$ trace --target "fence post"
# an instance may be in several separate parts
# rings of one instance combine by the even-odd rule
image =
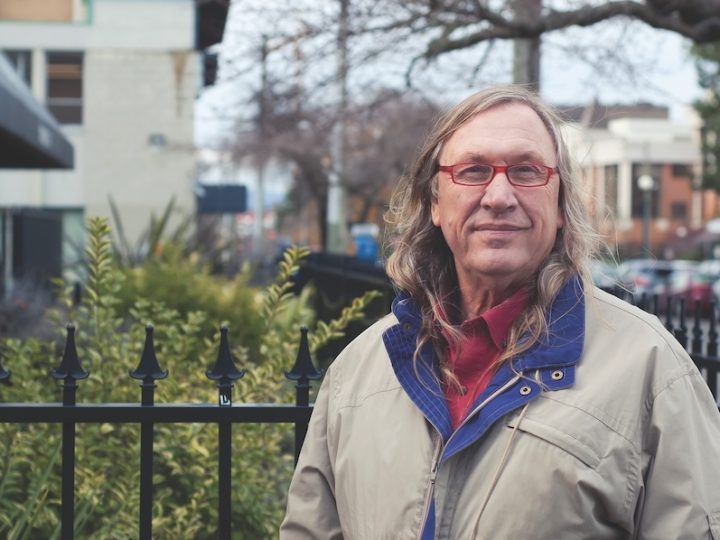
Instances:
[[[218,427],[218,539],[223,540],[229,540],[231,535],[231,481],[232,425],[230,421],[219,421]],[[227,326],[222,326],[220,346],[215,366],[210,370],[206,371],[206,375],[209,379],[217,381],[218,393],[218,402],[220,407],[232,407],[232,381],[240,379],[244,375],[244,371],[238,370],[233,360],[229,344]]]
[[[66,540],[72,540],[74,535],[74,484],[75,462],[75,421],[63,421],[62,426],[62,468],[61,523],[61,539]],[[77,353],[75,341],[75,326],[69,323],[66,328],[67,333],[65,347],[60,365],[50,372],[54,378],[63,380],[63,406],[75,407],[76,402],[77,380],[86,379],[89,374],[81,366]]]
[[[310,381],[320,379],[322,375],[322,371],[315,368],[310,353],[308,339],[308,328],[303,326],[301,329],[301,337],[298,352],[295,363],[291,371],[285,373],[286,378],[290,380],[297,381],[296,386],[296,406],[309,406],[309,397]],[[299,454],[307,432],[308,424],[304,422],[295,424],[295,464],[297,464]]]
[[[154,429],[154,422],[142,421],[141,426],[140,455],[140,495],[139,536],[140,540],[151,540],[152,536],[153,475]],[[154,329],[152,325],[148,324],[145,329],[146,333],[144,346],[140,361],[136,369],[128,372],[131,378],[142,380],[141,406],[154,407],[154,392],[156,385],[154,381],[167,377],[169,371],[161,369],[155,354],[153,337]]]
[[[702,332],[701,321],[700,304],[696,302],[696,307],[693,319],[692,336],[693,336],[691,344],[691,352],[695,354],[702,354],[703,330]],[[711,306],[711,310],[715,311],[714,310],[714,306]]]
[[[674,334],[673,315],[673,299],[671,295],[668,295],[666,299],[665,326],[668,331],[672,334]]]
[[[717,357],[718,347],[718,335],[717,326],[716,311],[714,306],[710,313],[709,327],[708,336],[708,341],[706,349],[706,355],[712,357]]]
[[[685,298],[680,297],[680,308],[679,321],[678,325],[674,330],[674,336],[682,346],[685,349],[687,349],[687,341],[688,339],[686,321],[686,307]]]

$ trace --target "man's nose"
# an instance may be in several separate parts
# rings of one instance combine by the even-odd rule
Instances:
[[[517,205],[517,201],[515,189],[508,179],[506,173],[502,173],[498,172],[489,184],[485,187],[485,191],[481,200],[482,206],[494,210],[504,210]]]

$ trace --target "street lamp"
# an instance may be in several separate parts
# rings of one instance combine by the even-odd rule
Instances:
[[[651,210],[651,203],[652,191],[655,187],[655,183],[653,179],[650,175],[644,174],[637,179],[637,183],[638,187],[642,192],[643,197],[642,201],[643,219],[643,249],[646,256],[650,256],[650,232]]]

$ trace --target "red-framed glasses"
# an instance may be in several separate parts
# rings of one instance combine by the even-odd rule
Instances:
[[[558,172],[558,168],[537,164],[492,165],[479,163],[459,163],[451,165],[440,165],[439,170],[450,174],[451,180],[456,184],[468,186],[479,186],[488,185],[498,173],[505,173],[510,184],[519,187],[538,187],[546,185],[552,175]]]

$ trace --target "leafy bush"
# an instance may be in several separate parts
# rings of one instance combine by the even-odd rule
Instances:
[[[234,341],[241,343],[251,352],[250,357],[256,359],[265,325],[257,306],[260,291],[247,285],[251,274],[247,268],[232,280],[212,275],[208,267],[201,264],[195,255],[186,256],[177,244],[170,243],[164,247],[161,255],[146,259],[143,263],[133,267],[119,268],[120,280],[116,295],[119,301],[118,312],[127,313],[132,309],[138,298],[151,302],[164,304],[166,308],[176,311],[183,316],[200,310],[205,316],[201,324],[203,331],[208,334],[226,322],[232,322]],[[313,313],[306,313],[312,318]]]
[[[214,403],[218,392],[202,373],[215,360],[218,338],[207,334],[208,313],[190,309],[183,313],[159,301],[139,298],[128,308],[121,298],[124,275],[112,258],[107,222],[93,218],[89,224],[89,279],[83,304],[73,308],[68,291],[62,295],[65,309],[52,313],[58,323],[69,313],[77,327],[78,354],[91,377],[79,383],[78,402],[139,402],[140,390],[126,374],[137,364],[142,352],[145,322],[155,324],[155,350],[162,367],[170,372],[168,379],[159,381],[155,401]],[[159,424],[155,426],[153,538],[214,538],[217,534],[217,426],[202,424]],[[139,425],[126,424],[78,424],[76,444],[76,538],[136,538],[139,515]],[[61,425],[46,424],[0,424],[0,537],[10,539],[59,538]],[[240,425],[233,427],[233,487],[232,514],[234,539],[274,538],[284,510],[284,500],[292,469],[292,425]],[[244,378],[234,386],[234,402],[292,402],[292,387],[280,374],[290,368],[296,355],[300,324],[312,319],[307,293],[294,297],[290,280],[307,252],[293,247],[285,253],[276,282],[246,306],[262,324],[256,335],[257,355]],[[61,388],[48,382],[48,369],[58,364],[59,344],[37,339],[4,339],[4,365],[13,372],[13,385],[0,387],[4,401],[61,401]],[[361,317],[365,306],[377,295],[370,292],[349,305],[338,320],[319,325],[310,342],[313,350],[341,334],[348,323]],[[237,345],[233,352],[240,366],[248,366],[249,348]],[[178,260],[178,273],[188,271]]]

